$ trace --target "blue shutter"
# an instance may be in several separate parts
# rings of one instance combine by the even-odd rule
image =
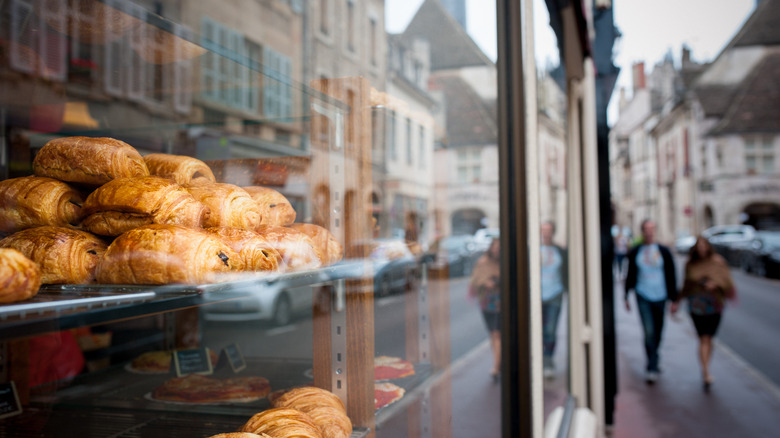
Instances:
[[[46,23],[56,23],[53,27],[57,29],[65,29],[67,25],[67,11],[65,0],[48,0],[41,14],[41,23],[40,27],[42,37],[40,47],[41,65],[40,63],[41,76],[53,80],[64,81],[67,73],[66,64],[66,58],[67,54],[66,45],[66,39],[63,34],[47,27]]]
[[[192,96],[191,90],[193,86],[192,79],[192,61],[184,55],[184,47],[191,39],[191,33],[190,29],[182,25],[176,24],[174,28],[175,35],[178,36],[175,48],[176,52],[175,57],[176,61],[173,67],[173,87],[174,91],[173,104],[176,111],[186,114],[190,111]]]
[[[36,33],[33,27],[33,9],[32,5],[26,1],[14,0],[11,4],[11,39],[10,62],[12,67],[16,70],[30,74],[34,72],[35,64],[35,49],[36,41],[35,37]]]

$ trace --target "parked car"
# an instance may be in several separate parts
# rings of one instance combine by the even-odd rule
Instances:
[[[738,253],[749,245],[755,237],[756,232],[755,228],[749,225],[720,225],[706,229],[702,234],[703,237],[707,238],[712,245],[714,250],[723,256],[731,266],[739,266],[739,258]]]
[[[483,251],[479,251],[474,241],[474,237],[470,235],[455,235],[442,238],[434,242],[431,248],[434,255],[433,268],[448,268],[450,277],[458,277],[470,275],[477,260]]]
[[[483,228],[478,230],[474,234],[474,239],[473,239],[476,251],[480,251],[482,252],[487,251],[493,239],[498,238],[500,234],[499,228]]]
[[[328,277],[324,273],[318,272],[311,273],[274,276],[265,282],[258,282],[236,291],[224,291],[214,296],[218,301],[204,307],[204,319],[211,321],[244,321],[255,320],[268,321],[280,326],[289,324],[296,315],[306,312],[311,311],[313,302],[313,288],[327,281]],[[301,278],[304,274],[308,278]]]
[[[739,251],[740,266],[744,271],[764,277],[776,278],[780,278],[780,231],[757,231],[755,237],[747,247]]]
[[[334,265],[334,271],[340,276],[355,278],[362,278],[368,275],[373,276],[373,286],[375,294],[379,296],[387,296],[394,293],[401,293],[411,286],[413,280],[418,271],[418,262],[405,241],[401,239],[389,238],[391,239],[376,239],[353,244],[352,250],[347,253],[358,253],[367,254],[367,259],[346,259]]]

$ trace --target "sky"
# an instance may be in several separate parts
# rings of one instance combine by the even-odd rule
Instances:
[[[622,35],[614,49],[614,62],[621,70],[608,113],[608,120],[611,125],[617,117],[616,98],[620,87],[626,87],[630,98],[632,64],[641,61],[645,62],[647,72],[671,50],[675,62],[679,64],[683,43],[691,48],[691,59],[698,62],[712,61],[738,30],[754,8],[755,0],[658,0],[648,1],[626,0],[613,0],[615,24]],[[484,0],[467,0],[467,32],[491,59],[496,59],[496,16],[495,2]],[[537,49],[537,63],[540,68],[558,61],[555,46],[555,37],[548,25],[549,20],[543,0],[532,0],[534,8],[535,31],[535,45]],[[421,4],[423,0],[394,0],[385,2],[387,31],[391,33],[402,32]]]

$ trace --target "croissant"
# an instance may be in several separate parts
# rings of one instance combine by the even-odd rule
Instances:
[[[217,182],[211,170],[207,164],[198,159],[186,156],[155,153],[147,155],[143,157],[151,175],[173,179],[177,184],[184,185],[190,184],[194,178],[199,177],[205,178],[211,182]]]
[[[337,262],[341,260],[343,256],[343,249],[341,245],[336,239],[334,235],[326,228],[313,224],[295,223],[289,227],[308,235],[313,241],[315,246],[320,253],[324,254],[324,263],[329,265]]]
[[[255,232],[238,228],[224,227],[212,227],[204,230],[215,235],[221,239],[237,253],[242,260],[245,270],[256,271],[275,271],[279,269],[282,258],[281,254],[265,239]]]
[[[352,433],[353,428],[349,417],[341,410],[331,406],[320,406],[304,412],[305,412],[311,417],[313,421],[319,428],[323,438],[348,438]]]
[[[149,171],[143,159],[136,149],[124,142],[110,138],[72,137],[65,137],[48,141],[33,159],[33,168],[35,175],[50,177],[63,181],[94,186],[99,186],[113,179],[122,177],[145,176],[149,175]]]
[[[290,225],[295,221],[296,213],[292,206],[286,197],[279,192],[270,188],[259,186],[249,186],[244,188],[256,202],[260,206],[261,216],[261,225],[284,226]]]
[[[197,199],[210,209],[211,213],[204,226],[209,227],[236,227],[246,229],[254,229],[260,224],[261,214],[260,209],[246,191],[235,185],[224,183],[212,183],[187,186],[187,190]]]
[[[325,406],[329,406],[346,413],[346,410],[342,400],[335,394],[327,390],[312,386],[306,386],[292,389],[273,400],[272,405],[277,408],[294,408],[306,412],[315,408]]]
[[[12,233],[27,228],[45,225],[69,226],[78,224],[83,216],[82,207],[84,200],[80,192],[63,182],[44,177],[27,176],[0,181],[0,232]]]
[[[261,434],[257,434],[246,432],[234,432],[230,433],[225,433],[214,435],[207,438],[273,438],[268,435],[263,433]]]
[[[99,238],[87,232],[63,227],[47,226],[31,228],[20,231],[0,240],[0,247],[16,249],[30,259],[39,264],[41,271],[41,284],[85,284],[94,282],[96,265],[106,250],[106,244]]]
[[[314,269],[323,266],[324,255],[318,249],[310,237],[304,233],[288,227],[260,225],[257,229],[257,233],[266,239],[282,256],[286,269],[295,270]]]
[[[189,227],[200,228],[209,213],[208,209],[191,195],[187,190],[170,180],[155,176],[115,179],[98,188],[87,197],[84,206],[86,217],[82,223],[83,227],[96,234],[108,236],[116,236],[137,227],[150,224],[176,224]]]
[[[271,436],[281,438],[322,438],[320,431],[309,416],[303,412],[295,409],[283,408],[272,408],[257,414],[250,418],[245,425],[240,428],[238,432],[250,432],[258,434],[265,433]]]
[[[4,304],[24,300],[32,297],[36,295],[41,284],[41,275],[40,270],[37,264],[15,249],[7,248],[0,248],[0,303]]]
[[[116,284],[157,284],[180,283],[191,284],[208,283],[218,280],[218,275],[243,268],[238,254],[216,237],[202,231],[177,225],[168,225],[152,224],[133,229],[117,237],[109,246],[97,267],[97,278],[99,283]]]

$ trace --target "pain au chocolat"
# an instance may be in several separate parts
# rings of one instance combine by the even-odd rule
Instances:
[[[106,249],[106,244],[99,238],[87,232],[64,227],[44,226],[25,229],[0,240],[0,247],[16,249],[30,259],[39,265],[41,272],[41,283],[46,284],[86,284],[95,282],[95,270],[98,263]]]
[[[261,220],[261,225],[282,226],[290,225],[295,222],[296,213],[289,201],[283,194],[271,188],[259,186],[243,187],[255,201],[260,208]]]
[[[263,237],[282,255],[283,261],[287,270],[295,271],[309,269],[314,269],[322,266],[325,256],[314,243],[312,239],[307,235],[290,227],[272,226],[261,225],[257,229],[257,233]]]
[[[96,234],[107,236],[116,236],[137,227],[152,224],[173,224],[196,228],[200,228],[208,216],[209,210],[185,189],[171,180],[155,176],[130,178],[119,178],[111,181],[98,188],[87,197],[84,206],[86,217],[82,223],[84,228]]]
[[[318,225],[303,223],[295,223],[289,227],[293,229],[302,232],[310,237],[320,253],[324,254],[324,264],[329,265],[340,261],[343,257],[343,248],[332,233],[327,229]]]
[[[99,186],[116,178],[142,176],[149,176],[149,171],[143,159],[136,149],[122,141],[111,138],[101,137],[96,138],[88,137],[65,137],[48,141],[36,155],[33,162],[34,175],[49,177],[63,181],[93,186]]]
[[[331,392],[321,388],[310,386],[291,389],[272,401],[272,405],[277,408],[290,408],[299,410],[309,415],[320,430],[324,438],[348,438],[352,432],[352,424],[346,413],[344,405],[340,398]]]
[[[282,262],[282,255],[264,238],[253,231],[230,227],[211,227],[204,230],[207,232],[213,234],[222,240],[238,253],[242,260],[245,270],[250,271],[278,271]]]
[[[208,165],[202,161],[195,158],[181,155],[176,155],[156,153],[147,155],[143,157],[151,175],[172,179],[178,184],[183,185],[187,185],[191,184],[194,178],[202,177],[213,183],[216,181],[212,171]]]
[[[9,248],[0,248],[0,304],[5,304],[24,300],[32,297],[37,294],[41,284],[41,277],[40,270],[37,264],[15,249]]]
[[[223,183],[200,184],[187,186],[187,190],[198,200],[210,209],[210,215],[206,220],[204,226],[209,227],[234,227],[253,230],[260,224],[261,212],[258,206],[245,190],[236,185]]]
[[[79,191],[65,183],[54,179],[45,177],[28,176],[0,181],[0,232],[12,233],[27,228],[46,225],[61,226],[76,226],[83,217],[82,208],[85,199]]]
[[[243,268],[239,255],[220,239],[201,230],[175,225],[152,224],[132,229],[116,238],[109,246],[97,267],[97,278],[99,283],[114,284],[168,284],[172,283],[197,284],[219,281],[221,274],[226,274]]]

